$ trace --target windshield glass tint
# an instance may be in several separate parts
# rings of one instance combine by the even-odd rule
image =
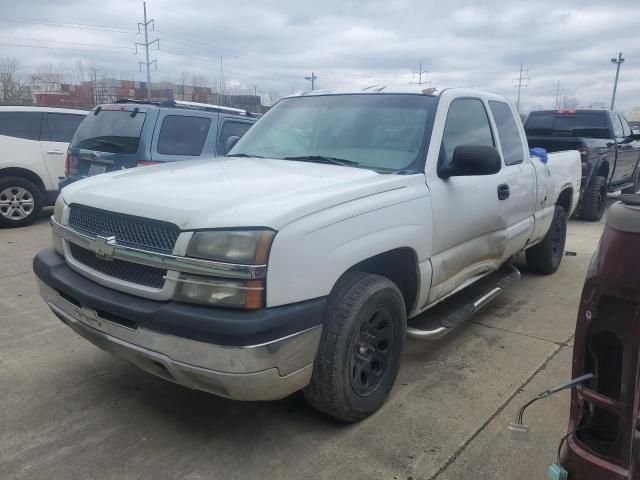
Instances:
[[[605,114],[595,113],[579,113],[573,114],[543,113],[543,114],[531,114],[525,125],[526,133],[530,135],[549,136],[573,136],[597,138],[608,138],[609,134],[606,122],[606,118]]]
[[[421,95],[383,94],[366,94],[362,95],[336,95],[297,97],[282,100],[244,135],[232,150],[229,155],[245,154],[274,158],[315,156],[331,157],[357,163],[359,166],[376,169],[400,170],[409,168],[419,161],[419,154],[425,139],[425,133],[436,104],[436,98]]]
[[[133,118],[130,111],[112,111],[103,109],[96,115],[92,112],[81,123],[73,139],[73,146],[78,148],[113,153],[133,154],[137,152],[140,135],[145,119],[145,113],[138,112]]]

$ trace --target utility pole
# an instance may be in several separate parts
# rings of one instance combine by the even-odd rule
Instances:
[[[138,54],[138,46],[144,46],[145,50],[145,54],[146,62],[139,62],[140,67],[146,66],[146,74],[147,78],[146,91],[147,100],[151,100],[151,83],[150,66],[154,63],[157,70],[157,60],[149,61],[149,46],[156,43],[159,51],[159,40],[157,38],[150,42],[148,38],[148,28],[150,24],[155,31],[154,19],[147,19],[146,2],[143,2],[144,19],[144,23],[138,23],[138,33],[141,34],[141,27],[144,27],[144,36],[145,40],[144,43],[135,42],[136,52]]]
[[[219,103],[224,106],[223,95],[224,80],[223,77],[223,56],[220,56],[220,76],[219,97]]]
[[[528,72],[528,69],[525,69],[522,62],[520,66],[519,75],[517,81],[517,86],[518,90],[516,106],[518,114],[520,112],[520,108],[521,92],[522,88],[525,88],[529,85],[524,82],[527,82],[531,79],[527,76]]]
[[[431,84],[431,81],[426,81],[428,80],[422,81],[422,77],[424,73],[426,79],[426,75],[428,75],[428,71],[424,70],[423,69],[423,64],[421,61],[419,65],[419,69],[417,72],[413,72],[413,75],[417,75],[418,77],[418,82],[408,82],[411,84],[421,85],[426,84]]]
[[[311,81],[311,90],[315,90],[315,79],[316,81],[318,77],[312,72],[310,77],[305,77],[304,76],[305,80]]]
[[[254,84],[254,99],[256,106],[256,113],[258,110],[258,104],[259,102],[257,94],[257,86],[258,85]]]
[[[622,53],[620,52],[617,59],[615,58],[611,58],[611,62],[617,65],[615,78],[613,91],[611,103],[611,110],[613,110],[614,109],[616,93],[620,70],[621,65],[626,60],[622,57]]]

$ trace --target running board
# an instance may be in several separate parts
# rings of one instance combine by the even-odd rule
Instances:
[[[456,294],[448,298],[414,319],[410,322],[418,325],[407,327],[407,338],[426,341],[439,339],[450,333],[467,320],[521,277],[519,270],[511,265],[507,265],[506,269],[502,269],[483,278]]]

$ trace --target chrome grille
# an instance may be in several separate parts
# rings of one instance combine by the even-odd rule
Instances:
[[[84,265],[108,276],[129,282],[155,288],[162,288],[164,285],[164,278],[167,274],[167,270],[157,268],[135,263],[128,262],[116,259],[112,260],[104,260],[99,258],[91,251],[70,242],[70,251],[74,259]]]
[[[73,204],[70,209],[69,223],[73,228],[92,235],[114,236],[117,244],[165,253],[172,252],[180,232],[179,228],[174,224],[166,222],[106,211],[87,206]]]

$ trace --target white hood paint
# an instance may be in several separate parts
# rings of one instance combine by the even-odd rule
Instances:
[[[352,200],[406,187],[408,183],[408,176],[379,174],[370,170],[331,165],[282,160],[227,157],[176,162],[104,174],[82,180],[66,187],[61,194],[68,205],[76,203],[111,211],[172,222],[184,230],[208,228],[262,226],[279,230],[285,225],[302,217]]]

